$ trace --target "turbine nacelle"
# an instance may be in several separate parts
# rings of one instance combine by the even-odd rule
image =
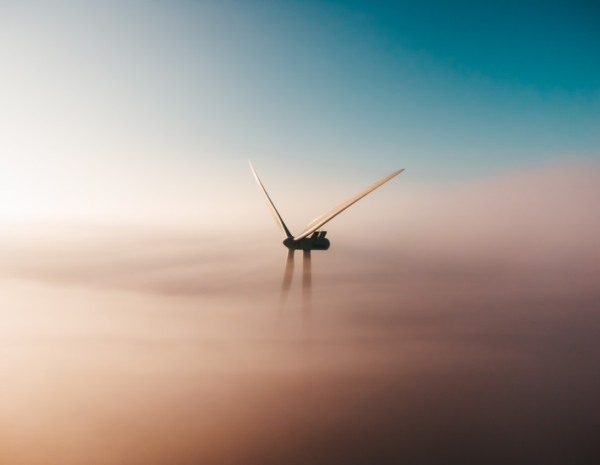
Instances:
[[[328,233],[325,231],[317,232],[319,231],[313,233],[310,237],[305,237],[299,240],[295,240],[295,239],[291,237],[287,238],[283,241],[284,246],[291,250],[308,250],[306,251],[314,250],[328,250],[330,246],[330,241],[324,237]]]

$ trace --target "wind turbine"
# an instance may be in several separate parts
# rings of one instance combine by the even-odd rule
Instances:
[[[399,170],[382,179],[349,199],[331,210],[313,220],[299,235],[293,236],[288,229],[260,180],[251,162],[250,163],[251,169],[273,215],[276,222],[287,238],[282,243],[288,250],[282,287],[281,304],[282,307],[291,285],[294,266],[294,251],[303,250],[303,271],[302,278],[303,300],[303,312],[306,316],[310,313],[311,291],[311,250],[328,250],[331,242],[325,237],[327,232],[319,229],[324,225],[343,211],[374,190],[401,173],[404,169]]]

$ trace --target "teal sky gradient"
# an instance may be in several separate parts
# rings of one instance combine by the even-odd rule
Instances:
[[[30,183],[40,185],[39,178],[57,176],[56,182],[101,197],[108,185],[122,191],[146,184],[162,191],[186,185],[204,192],[251,181],[246,159],[252,159],[269,187],[301,189],[307,182],[367,184],[398,168],[406,168],[406,184],[442,185],[497,172],[566,160],[599,160],[600,145],[600,9],[591,2],[455,2],[423,2],[301,1],[154,2],[40,3],[5,2],[0,7],[0,48],[3,57],[0,119],[6,135],[0,149],[13,163],[14,176],[26,184],[32,172],[40,171]]]

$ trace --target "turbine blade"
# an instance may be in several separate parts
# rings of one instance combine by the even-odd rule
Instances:
[[[294,237],[294,240],[297,241],[302,239],[315,231],[346,209],[371,192],[396,176],[401,173],[404,169],[395,172],[372,185],[326,213],[312,221],[298,236]]]
[[[275,219],[275,220],[282,231],[288,238],[292,237],[291,233],[290,233],[277,210],[275,206],[270,198],[258,176],[251,162],[249,161],[252,171],[259,186]]]
[[[284,305],[289,291],[290,289],[293,276],[294,266],[294,249],[288,249],[282,284],[282,288],[281,292],[279,309],[277,314],[277,318],[275,328],[275,337],[278,337],[280,328]]]
[[[312,286],[311,263],[311,250],[303,250],[303,265],[302,288],[303,299],[302,299],[304,331],[305,340],[310,344],[311,328],[312,298]]]
[[[284,274],[282,285],[281,302],[281,307],[282,307],[287,297],[291,284],[293,276],[294,266],[294,249],[288,249]]]

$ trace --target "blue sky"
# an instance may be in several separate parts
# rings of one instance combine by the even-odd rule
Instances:
[[[316,182],[336,182],[342,172],[350,182],[369,182],[399,168],[406,168],[406,183],[443,185],[498,172],[566,160],[598,160],[600,148],[600,8],[592,2],[489,2],[243,1],[193,2],[2,3],[0,31],[4,85],[0,93],[3,103],[0,116],[6,135],[0,149],[9,159],[21,190],[29,183],[39,190],[38,197],[47,199],[58,184],[73,191],[56,203],[85,190],[90,199],[104,196],[107,184],[122,192],[134,185],[185,186],[189,189],[249,178],[246,160],[250,158],[269,179],[279,179],[283,173],[295,173],[275,188],[290,184],[299,189],[309,177]]]

